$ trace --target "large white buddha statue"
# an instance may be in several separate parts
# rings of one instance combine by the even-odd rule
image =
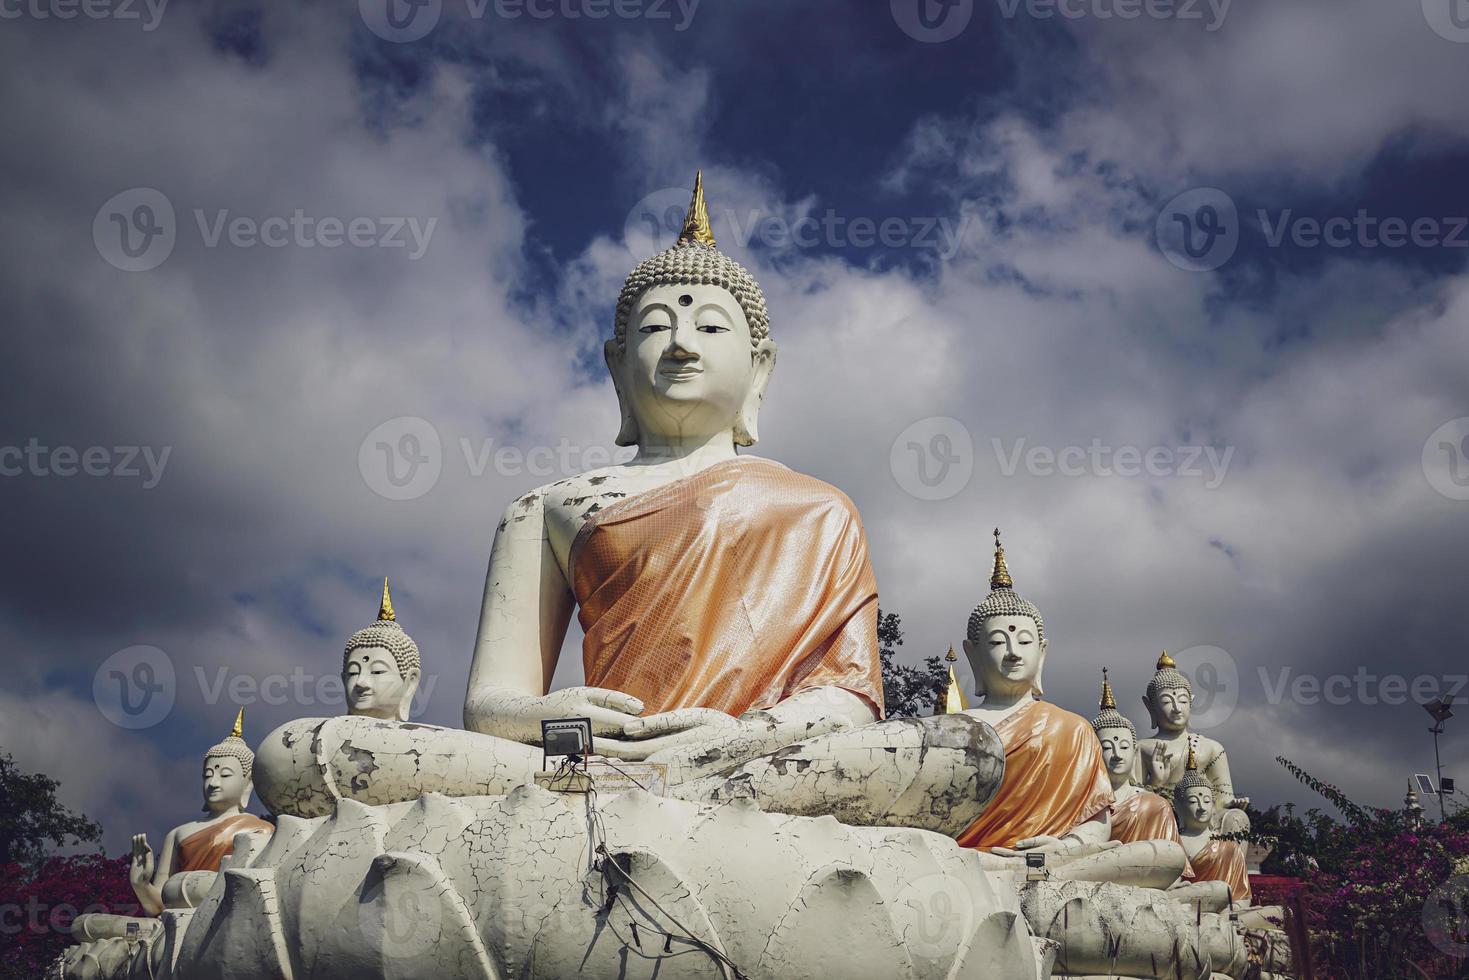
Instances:
[[[503,793],[530,782],[542,764],[540,721],[573,716],[592,719],[595,755],[665,764],[672,793],[695,802],[753,795],[764,809],[799,815],[832,815],[848,823],[910,826],[956,834],[983,809],[1003,768],[995,735],[966,715],[875,725],[883,698],[876,632],[877,594],[862,523],[851,500],[831,485],[740,449],[757,441],[759,406],[776,359],[764,298],[749,272],[716,249],[700,177],[696,179],[688,219],[674,246],[640,263],[626,279],[605,353],[622,413],[618,442],[639,447],[634,459],[536,489],[510,504],[494,538],[465,704],[465,731],[403,723],[416,662],[397,656],[404,640],[391,621],[376,623],[348,644],[349,695],[364,682],[374,657],[399,695],[394,710],[376,681],[369,702],[348,704],[352,718],[298,720],[267,736],[260,747],[261,797],[275,811],[306,817],[329,814],[339,798],[381,804],[415,799],[424,792],[469,795]],[[573,610],[580,617],[585,686],[548,692]]]
[[[758,412],[777,357],[763,294],[747,270],[716,249],[699,176],[685,227],[674,246],[638,264],[626,281],[616,307],[614,334],[603,351],[622,412],[617,444],[638,446],[634,459],[537,488],[508,506],[493,545],[465,707],[466,728],[534,744],[543,719],[580,715],[593,719],[598,754],[633,760],[695,741],[719,741],[751,723],[836,721],[857,726],[879,717],[882,699],[876,636],[877,593],[860,517],[849,499],[836,488],[765,458],[739,453],[758,441]],[[547,693],[573,610],[584,629],[582,656],[587,686]]]
[[[148,915],[158,916],[165,906],[164,888],[172,877],[197,871],[218,872],[222,859],[233,853],[235,836],[244,832],[266,838],[274,831],[274,825],[245,811],[251,797],[253,754],[242,737],[244,708],[240,709],[230,735],[206,751],[203,762],[204,818],[184,823],[165,834],[161,854],[156,857],[144,833],[133,836],[130,881],[140,904]]]
[[[1244,810],[1250,800],[1235,795],[1225,748],[1218,741],[1189,730],[1193,702],[1192,684],[1165,650],[1157,660],[1155,673],[1149,683],[1143,699],[1157,735],[1139,741],[1145,784],[1171,794],[1185,775],[1186,758],[1190,750],[1194,752],[1202,774],[1211,784],[1216,808],[1212,826],[1223,833],[1247,832],[1251,826]]]

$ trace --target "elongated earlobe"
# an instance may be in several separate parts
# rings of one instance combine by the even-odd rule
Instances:
[[[761,403],[775,364],[777,349],[773,341],[767,338],[758,342],[752,350],[753,371],[751,385],[739,412],[733,432],[735,445],[750,446],[759,442],[758,417]]]
[[[1033,694],[1037,697],[1044,697],[1043,682],[1043,675],[1045,666],[1048,647],[1048,641],[1042,640],[1040,643],[1041,651],[1038,660],[1037,670],[1032,687]]]
[[[398,720],[406,722],[410,720],[412,704],[420,684],[421,674],[418,669],[410,669],[406,683],[404,693],[397,710]]]
[[[614,443],[619,446],[631,446],[638,445],[640,438],[640,432],[628,401],[622,390],[620,378],[625,349],[614,339],[604,342],[604,358],[617,396],[620,415],[620,428]]]

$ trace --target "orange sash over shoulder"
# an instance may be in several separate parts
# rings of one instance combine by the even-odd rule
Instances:
[[[1190,859],[1198,881],[1223,880],[1230,888],[1232,902],[1250,902],[1251,896],[1244,848],[1238,842],[1214,839],[1210,841]]]
[[[722,462],[673,483],[616,502],[593,514],[579,531],[571,550],[571,580],[584,633],[583,654],[587,685],[624,691],[642,700],[647,714],[695,705],[735,714],[771,706],[803,690],[836,685],[860,695],[880,714],[883,698],[876,636],[877,594],[862,525],[852,501],[834,487],[767,459],[746,456]]]
[[[1181,844],[1176,818],[1172,808],[1163,797],[1144,789],[1125,800],[1114,804],[1111,817],[1111,839],[1125,843],[1155,840],[1166,840]],[[1191,867],[1186,866],[1182,878],[1186,880],[1194,880],[1194,873]]]
[[[959,845],[976,848],[1012,847],[1021,840],[1042,835],[1060,836],[1113,804],[1113,795],[1102,759],[1100,744],[1089,722],[1075,714],[1045,702],[1036,701],[1002,720],[996,727],[1005,751],[1005,771],[1000,790],[982,815],[957,838]]]
[[[204,870],[217,871],[223,858],[233,853],[234,836],[240,833],[253,832],[274,833],[274,825],[252,814],[242,813],[197,831],[178,844],[181,866],[170,873],[175,873]]]

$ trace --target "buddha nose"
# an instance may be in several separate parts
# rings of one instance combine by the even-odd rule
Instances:
[[[696,359],[700,356],[695,339],[695,332],[692,325],[676,324],[670,332],[670,340],[667,355],[682,360]]]

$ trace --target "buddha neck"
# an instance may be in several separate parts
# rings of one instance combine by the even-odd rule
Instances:
[[[637,452],[632,462],[636,465],[654,465],[681,461],[687,463],[695,471],[717,462],[734,457],[736,453],[732,429],[715,433],[694,435],[649,433],[647,426],[640,426],[641,434]]]

